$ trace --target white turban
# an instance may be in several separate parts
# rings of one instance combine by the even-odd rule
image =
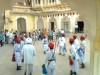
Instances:
[[[31,38],[27,38],[26,41],[27,44],[32,44],[32,39]]]

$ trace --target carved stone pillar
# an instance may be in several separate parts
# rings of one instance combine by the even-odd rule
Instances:
[[[50,0],[48,0],[47,4],[48,2],[48,6],[50,2],[48,1]]]
[[[54,2],[54,4],[56,4],[56,0]]]
[[[44,4],[46,7],[47,4],[47,0],[44,0]]]
[[[35,30],[37,30],[37,24],[38,16],[35,16]]]
[[[36,6],[36,0],[32,0],[32,5],[33,7]]]
[[[58,17],[57,15],[57,29],[61,29],[61,18],[63,18],[59,15]]]
[[[58,0],[56,0],[57,5],[58,4]]]
[[[43,6],[43,0],[41,0],[40,3],[41,6]]]

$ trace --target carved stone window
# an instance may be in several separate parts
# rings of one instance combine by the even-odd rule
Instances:
[[[50,3],[55,2],[57,1],[55,0],[49,0]]]
[[[52,0],[52,2],[55,2],[55,0]]]
[[[31,5],[32,0],[25,0],[26,4],[27,5]]]
[[[38,0],[39,5],[40,4],[40,0]]]

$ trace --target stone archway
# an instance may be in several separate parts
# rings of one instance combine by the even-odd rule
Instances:
[[[49,29],[54,31],[57,27],[57,23],[55,17],[52,17],[49,21]]]
[[[39,18],[37,21],[37,29],[44,29],[44,23],[42,18]]]
[[[67,32],[69,31],[70,23],[70,18],[69,20],[67,16],[64,16],[61,20],[61,29],[64,29],[66,33]]]
[[[22,18],[18,18],[17,21],[17,31],[20,32],[26,32],[26,19]]]

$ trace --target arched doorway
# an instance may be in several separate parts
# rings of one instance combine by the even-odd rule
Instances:
[[[61,29],[64,29],[66,33],[67,32],[69,31],[69,27],[70,19],[69,19],[65,16],[64,16],[61,21]]]
[[[56,19],[53,17],[49,20],[49,29],[54,31],[57,27]]]
[[[44,23],[42,18],[39,18],[37,21],[37,29],[44,29]]]
[[[17,31],[20,32],[26,32],[26,20],[23,18],[18,18],[17,21]]]

